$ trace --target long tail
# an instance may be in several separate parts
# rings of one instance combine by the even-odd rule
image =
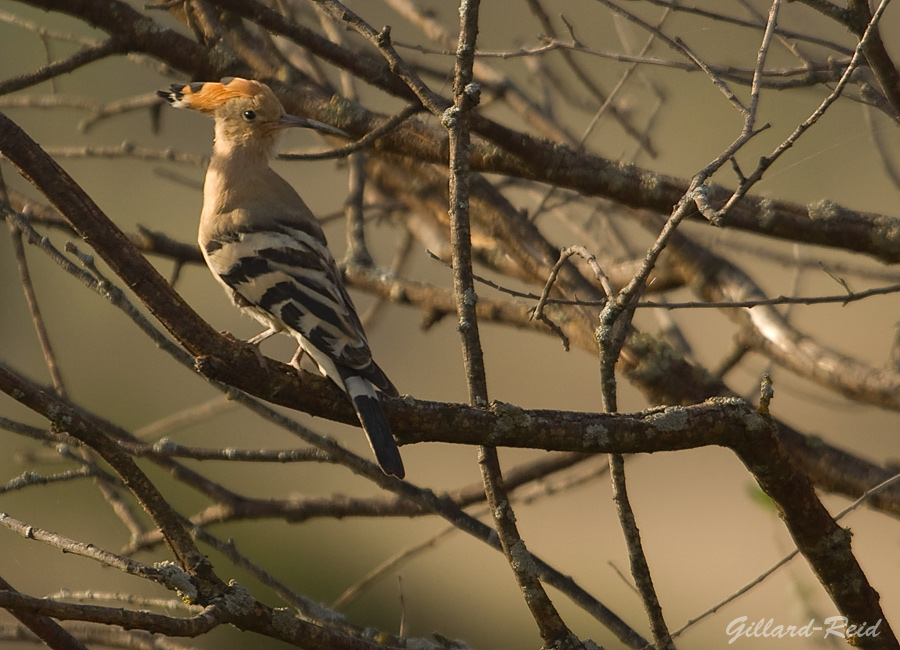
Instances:
[[[380,466],[385,474],[392,475],[402,479],[405,473],[399,450],[388,423],[383,409],[380,397],[369,381],[358,376],[344,377],[344,383],[353,403],[362,427],[366,434],[371,447]]]

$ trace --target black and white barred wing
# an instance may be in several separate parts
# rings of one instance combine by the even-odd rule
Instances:
[[[239,230],[206,243],[203,249],[208,265],[221,282],[233,293],[237,304],[271,327],[299,334],[301,344],[325,374],[335,380],[344,379],[348,371],[366,379],[387,394],[396,395],[397,391],[373,360],[364,331],[323,237],[316,229],[306,230],[294,224],[269,225],[263,230]]]

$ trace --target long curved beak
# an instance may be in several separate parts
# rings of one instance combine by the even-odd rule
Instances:
[[[289,114],[285,114],[281,118],[279,125],[284,128],[306,128],[315,130],[321,132],[339,136],[350,139],[350,135],[344,131],[338,128],[328,124],[314,120]]]

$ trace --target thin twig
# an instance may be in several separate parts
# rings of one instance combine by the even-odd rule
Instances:
[[[581,83],[594,97],[601,104],[601,108],[597,110],[596,116],[608,111],[627,134],[637,142],[638,146],[649,154],[651,158],[656,158],[657,153],[646,134],[641,132],[630,123],[628,115],[619,110],[613,101],[616,95],[616,89],[606,95],[583,67],[571,54],[567,47],[561,50],[565,62]],[[539,0],[528,0],[528,6],[537,17],[547,37],[556,41],[557,34],[550,17],[540,4]],[[588,127],[580,140],[579,144],[583,143],[592,127]],[[549,43],[545,48],[550,48],[555,43]]]
[[[62,482],[68,482],[75,479],[94,476],[97,472],[89,466],[86,465],[79,468],[63,472],[49,476],[43,476],[29,471],[10,481],[5,485],[0,485],[0,495],[11,492],[20,490],[32,486],[42,486]]]
[[[609,95],[602,99],[601,104],[580,137],[578,142],[579,146],[583,146],[599,121],[602,115],[609,111],[619,119],[626,131],[636,139],[639,149],[645,151],[654,159],[657,154],[646,133],[638,134],[629,123],[622,118],[614,103],[620,92],[633,73],[637,70],[637,62],[631,64],[618,81]],[[551,186],[544,195],[534,210],[531,219],[535,219],[541,214],[552,195],[559,189],[555,186]],[[655,34],[651,33],[639,55],[643,57],[655,41]],[[533,12],[545,15],[537,0],[528,0]],[[570,57],[566,57],[567,61],[579,77],[586,76]],[[667,10],[655,26],[658,33],[669,14]],[[552,27],[548,21],[542,20],[545,27]],[[564,49],[564,55],[569,53]]]
[[[476,307],[477,296],[472,275],[469,179],[470,114],[479,101],[479,89],[473,78],[473,70],[480,0],[461,0],[459,11],[461,19],[454,82],[454,106],[445,113],[442,122],[448,129],[450,141],[450,181],[449,204],[454,287],[470,404],[484,408],[489,403],[482,348],[479,335]],[[581,645],[564,623],[546,593],[533,563],[528,561],[527,549],[519,533],[511,503],[505,489],[496,448],[481,445],[479,449],[479,463],[487,499],[501,546],[547,648],[571,648]]]
[[[17,263],[23,290],[32,318],[34,329],[44,356],[45,363],[50,374],[54,388],[58,394],[65,395],[65,389],[62,377],[37,300],[29,271],[22,241],[22,233],[15,225],[12,220],[8,221],[15,259]]]
[[[779,145],[768,155],[761,158],[757,167],[741,184],[724,205],[717,211],[714,221],[721,222],[732,206],[746,194],[762,177],[765,172],[789,149],[793,146],[802,135],[812,127],[841,95],[853,77],[854,72],[861,63],[864,57],[864,52],[869,40],[877,34],[877,26],[890,0],[882,0],[874,13],[861,38],[847,67],[833,90],[809,116]]]
[[[60,620],[90,621],[103,624],[120,626],[126,629],[140,628],[149,632],[164,634],[170,636],[199,636],[217,627],[229,619],[228,609],[221,603],[205,608],[202,612],[188,618],[175,617],[144,611],[131,610],[115,607],[67,603],[56,600],[32,597],[8,591],[0,590],[0,607],[12,610],[41,613]]]
[[[68,73],[94,62],[116,54],[122,53],[125,49],[123,41],[115,38],[111,38],[95,45],[89,45],[67,58],[47,65],[33,72],[17,76],[0,83],[0,96],[36,85],[44,81],[51,80],[63,74]]]
[[[340,148],[318,153],[293,153],[287,152],[278,154],[279,160],[300,161],[313,161],[345,158],[370,146],[378,140],[395,129],[408,119],[423,110],[422,104],[410,104],[395,115],[386,120],[383,124],[374,129],[358,140]]]
[[[313,0],[317,5],[323,8],[336,19],[345,22],[377,47],[385,58],[394,74],[400,77],[403,81],[421,102],[433,115],[440,116],[449,106],[449,102],[429,88],[416,73],[397,53],[393,46],[392,41],[390,27],[386,27],[379,32],[366,22],[354,12],[337,0]]]
[[[549,295],[563,265],[571,256],[576,254],[582,257],[594,272],[595,276],[607,297],[612,297],[615,293],[609,279],[598,264],[595,256],[582,246],[571,246],[561,250],[559,258],[550,273],[538,301],[533,310],[532,317],[544,323],[562,339],[565,351],[569,349],[569,340],[560,327],[553,322],[543,311],[549,299]]]
[[[107,566],[117,569],[127,574],[144,578],[163,585],[169,584],[163,572],[132,559],[106,551],[93,544],[86,544],[34,526],[9,516],[4,513],[0,513],[0,525],[21,535],[26,538],[41,542],[67,553],[88,558]]]

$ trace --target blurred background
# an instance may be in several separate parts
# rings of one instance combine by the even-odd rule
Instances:
[[[106,58],[46,82],[0,96],[0,109],[52,154],[113,221],[129,234],[145,226],[183,242],[194,243],[213,124],[200,114],[152,108],[153,91],[188,78],[141,54]],[[71,400],[150,441],[164,435],[183,445],[276,449],[299,446],[298,439],[252,415],[161,352],[119,311],[69,276],[35,247],[26,246],[28,269]],[[629,489],[666,620],[674,631],[754,579],[794,548],[790,536],[739,460],[723,448],[629,457]],[[536,647],[541,642],[503,555],[456,531],[386,573],[341,610],[356,624],[416,636],[442,635],[485,650]],[[645,636],[650,632],[634,589],[602,456],[517,492],[516,514],[523,538],[533,552],[578,582]],[[704,73],[642,64],[612,102],[623,119],[648,135],[657,155],[650,157],[607,111],[584,142],[587,151],[687,180],[738,137],[743,119]],[[327,605],[382,562],[445,531],[447,523],[434,517],[320,518],[297,524],[265,519],[213,525],[210,530],[301,594]],[[892,117],[851,98],[841,99],[759,182],[752,193],[805,204],[827,199],[852,209],[897,216],[898,188],[890,176],[900,140]],[[601,409],[596,354],[574,348],[566,353],[555,335],[484,322],[481,329],[491,398],[525,407],[595,412]],[[849,400],[750,353],[727,375],[729,387],[755,402],[764,371],[774,379],[773,414],[796,428],[879,464],[897,457],[897,413]],[[855,291],[899,281],[896,269],[858,255],[687,222],[684,231],[741,267],[769,296],[841,295],[837,275]],[[467,395],[459,339],[452,314],[425,329],[421,308],[385,303],[366,324],[372,351],[400,391],[425,400],[464,402]],[[682,634],[679,647],[721,647],[728,623],[739,617],[799,626],[837,613],[802,557]],[[126,593],[168,599],[166,591],[0,529],[0,575],[24,593],[39,596],[71,592]],[[129,534],[89,480],[0,492],[0,511],[33,525],[116,552],[127,546]],[[897,297],[890,295],[852,303],[791,307],[790,323],[820,343],[878,368],[890,366],[898,319]],[[105,35],[74,17],[7,0],[0,3],[0,81],[33,71]],[[255,498],[375,496],[378,489],[338,466],[184,461],[210,479]],[[638,260],[654,235],[637,227],[626,209],[564,193],[536,222],[554,245],[607,245],[615,234]],[[542,56],[482,59],[538,104],[567,88],[581,101],[555,104],[554,121],[579,138],[601,104],[584,89],[558,51]],[[50,380],[25,299],[10,237],[0,235],[0,359],[43,384]],[[900,611],[900,528],[894,518],[862,507],[840,522],[853,530],[854,550],[888,613]],[[675,11],[662,26],[666,35],[683,39],[707,63],[753,70],[762,31]],[[572,40],[560,15],[586,47],[625,54],[638,53],[649,35],[597,3],[569,0],[545,4],[560,40]],[[346,249],[343,210],[348,188],[345,162],[274,162],[320,217],[338,260]],[[638,310],[637,326],[652,333],[676,325],[698,364],[715,369],[731,348],[736,326],[718,311],[708,310]],[[758,121],[771,125],[737,156],[746,174],[827,97],[834,83],[762,92]],[[439,494],[481,482],[474,447],[421,443],[402,448],[408,479]],[[527,2],[484,2],[478,49],[496,53],[538,47],[547,31]],[[175,288],[211,326],[246,339],[259,332],[256,322],[240,315],[203,266],[189,263],[178,272]],[[72,466],[49,447],[7,431],[0,434],[0,486],[27,472],[51,476]],[[373,26],[391,25],[395,43],[444,50],[388,2],[348,2]],[[853,49],[853,36],[800,2],[782,5],[778,25]],[[407,234],[408,212],[371,219],[366,235],[377,265],[388,267]],[[451,288],[450,270],[427,255],[425,242],[413,239],[401,276]],[[575,633],[612,649],[624,646],[589,615],[551,589],[551,597]],[[145,460],[140,464],[180,512],[191,515],[207,507],[209,501]],[[454,57],[399,47],[400,53],[432,73],[426,77],[433,90],[449,96]],[[608,94],[627,69],[627,63],[577,52],[579,64]],[[220,576],[239,581],[264,603],[284,606],[272,591],[212,549],[208,552]],[[357,429],[294,413],[296,419],[368,458],[366,443]],[[421,14],[444,26],[454,42],[459,24],[456,3],[421,0]],[[701,2],[706,8],[752,22],[769,12],[768,2]],[[548,186],[511,182],[503,189],[516,206],[534,212]],[[227,627],[183,645],[200,648],[245,648],[249,638]],[[822,648],[831,642],[813,639],[738,639],[734,648]],[[359,82],[360,102],[390,115],[403,103]],[[515,129],[531,130],[491,93],[481,110]],[[328,145],[309,132],[288,133],[282,150],[324,151]],[[900,10],[890,7],[880,28],[890,51],[899,56]],[[0,416],[41,427],[47,422],[3,395]],[[3,178],[12,191],[45,202],[10,164],[0,161]],[[618,408],[625,413],[650,406],[638,390],[621,380]],[[771,49],[768,68],[799,67],[803,61],[779,41]],[[482,265],[477,272],[504,286],[539,292],[541,288]],[[193,32],[173,15],[129,4],[165,26],[190,36]],[[96,109],[128,99],[147,100],[141,108],[94,119]],[[502,449],[504,469],[542,457],[546,452]],[[286,362],[294,351],[290,339],[265,342],[264,354]],[[655,25],[665,3],[624,3]],[[825,46],[794,40],[811,61],[839,55]],[[312,4],[298,3],[296,19],[322,32]],[[657,42],[644,56],[685,63],[675,51]],[[40,229],[60,250],[73,236],[46,226]],[[361,315],[377,304],[373,295],[351,290]],[[175,263],[159,256],[147,256],[165,277],[174,277]],[[195,162],[171,162],[150,155],[168,151],[195,156]],[[127,155],[91,155],[91,148],[111,148],[133,144]],[[144,563],[168,558],[164,547],[135,554]],[[850,503],[844,497],[821,495],[833,514]],[[687,286],[665,294],[669,301],[697,299]],[[736,180],[728,165],[714,180],[733,188]],[[296,45],[273,35],[274,44],[298,58]],[[509,296],[482,285],[481,297],[509,301]],[[363,42],[341,28],[344,39],[365,50]],[[253,648],[281,647],[254,636]],[[166,425],[169,417],[193,413],[180,424]],[[746,86],[733,87],[746,100]]]

